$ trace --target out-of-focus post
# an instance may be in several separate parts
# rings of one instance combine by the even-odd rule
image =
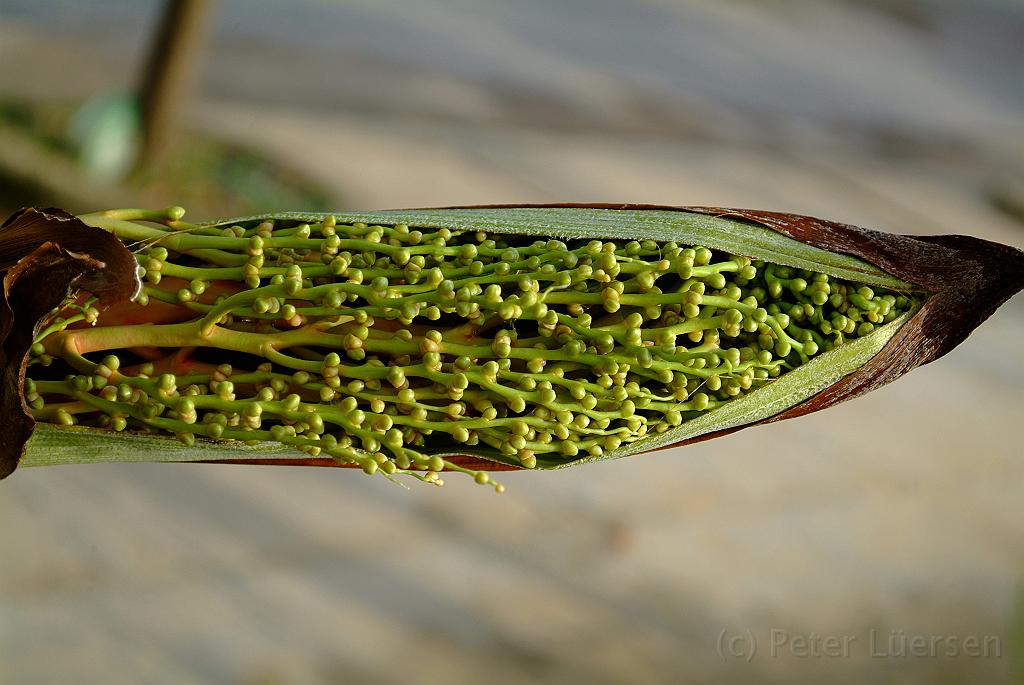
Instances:
[[[181,108],[186,95],[195,62],[201,51],[201,45],[210,14],[212,0],[168,0],[146,66],[141,86],[142,142],[138,162],[139,169],[148,168],[159,164],[168,147],[180,118]]]

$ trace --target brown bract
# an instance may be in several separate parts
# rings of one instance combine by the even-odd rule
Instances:
[[[130,299],[138,294],[141,287],[133,255],[120,241],[105,231],[88,226],[64,210],[27,208],[15,213],[0,228],[0,274],[3,280],[0,302],[0,415],[0,480],[10,474],[16,467],[35,424],[24,401],[25,360],[35,335],[46,324],[54,309],[80,290],[91,292],[104,304]]]

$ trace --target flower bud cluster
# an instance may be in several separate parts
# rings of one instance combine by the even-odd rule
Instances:
[[[481,483],[491,482],[486,472],[467,469],[444,455],[473,454],[527,468],[550,467],[577,459],[602,457],[648,436],[661,433],[757,389],[851,339],[867,335],[915,306],[911,298],[816,273],[697,246],[650,240],[540,239],[529,236],[401,225],[340,224],[328,216],[317,223],[267,219],[221,228],[198,227],[137,254],[147,288],[134,319],[153,322],[143,330],[127,331],[121,320],[86,307],[43,334],[34,348],[26,399],[39,420],[173,434],[182,439],[271,440],[387,475],[406,473],[437,484],[444,470],[466,471]]]

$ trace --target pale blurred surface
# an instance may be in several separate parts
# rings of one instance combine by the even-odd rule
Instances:
[[[1017,682],[1023,656],[1024,468],[1019,438],[1024,409],[1024,300],[1018,296],[947,357],[878,392],[826,412],[674,451],[562,472],[506,475],[504,496],[451,477],[444,488],[400,487],[352,472],[222,466],[118,465],[21,470],[0,487],[0,683],[518,683],[861,682],[940,683]],[[376,208],[486,202],[607,201],[743,206],[803,212],[896,232],[967,233],[1024,247],[1024,80],[1024,8],[1016,2],[797,2],[466,0],[256,3],[223,1],[191,120],[195,127],[248,143],[323,180],[347,207]],[[156,5],[151,2],[0,2],[0,94],[39,98],[79,96],[131,84]],[[889,633],[944,637],[939,655],[957,638],[988,638],[986,657],[882,656]],[[846,654],[801,654],[791,638],[813,635],[848,639]]]

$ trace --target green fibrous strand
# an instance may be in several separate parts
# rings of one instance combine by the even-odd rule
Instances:
[[[112,231],[135,251],[146,288],[137,304],[100,312],[91,297],[81,296],[38,336],[29,360],[25,397],[38,422],[175,436],[188,445],[198,440],[273,443],[384,474],[406,474],[437,484],[443,471],[461,471],[499,488],[486,473],[454,464],[451,455],[466,454],[529,468],[548,468],[642,451],[693,425],[707,433],[732,402],[737,415],[758,417],[756,407],[806,399],[793,389],[816,386],[802,376],[815,368],[851,370],[825,360],[900,323],[922,298],[907,284],[856,258],[828,253],[756,227],[688,213],[641,213],[644,223],[612,226],[606,210],[561,210],[563,214],[460,210],[325,216],[287,214],[196,225],[183,222],[180,208],[163,211],[120,210],[84,216],[86,222]],[[789,374],[798,381],[772,396],[772,386]]]

